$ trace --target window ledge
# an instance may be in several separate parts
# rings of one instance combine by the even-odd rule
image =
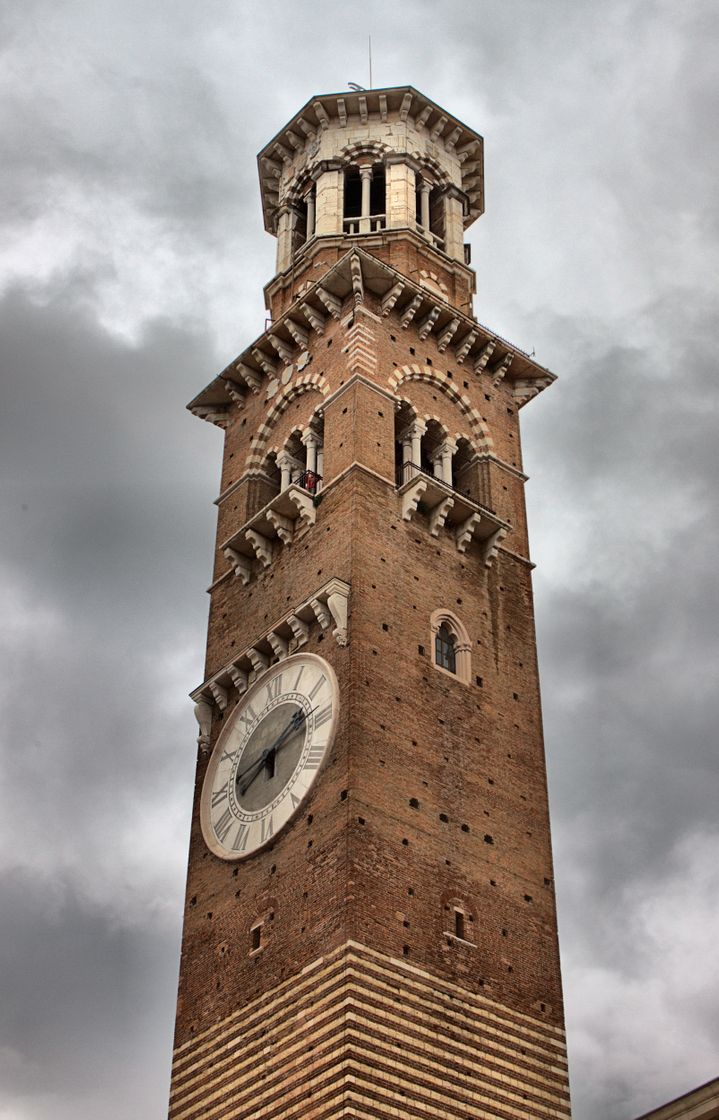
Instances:
[[[398,487],[397,491],[401,502],[401,515],[404,520],[411,521],[421,502],[428,510],[430,534],[435,537],[439,536],[440,529],[445,528],[453,535],[458,551],[465,552],[473,539],[480,543],[485,566],[490,567],[497,553],[499,545],[512,527],[490,511],[457,492],[450,485],[431,475],[421,472]]]

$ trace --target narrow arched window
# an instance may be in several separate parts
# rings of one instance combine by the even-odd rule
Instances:
[[[455,636],[451,633],[446,623],[442,623],[436,634],[435,641],[435,663],[442,668],[452,673],[456,673],[456,652],[455,648],[456,642]]]

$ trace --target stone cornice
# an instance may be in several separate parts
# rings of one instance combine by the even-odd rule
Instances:
[[[305,346],[312,332],[322,335],[329,319],[340,320],[346,302],[361,307],[368,293],[379,301],[383,318],[396,313],[403,326],[415,319],[424,324],[425,337],[432,333],[443,340],[442,348],[452,353],[454,362],[472,367],[477,375],[488,376],[494,386],[505,380],[512,385],[512,392],[519,408],[556,379],[554,374],[472,317],[461,312],[433,291],[415,282],[364,250],[354,246],[317,281],[301,291],[290,308],[213,380],[187,407],[196,415],[224,427],[228,421],[232,404],[242,407],[247,392],[259,393],[264,380],[270,385],[280,377],[302,370],[310,362]]]

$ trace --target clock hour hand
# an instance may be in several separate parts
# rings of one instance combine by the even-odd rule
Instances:
[[[267,760],[277,752],[293,734],[301,728],[306,719],[306,714],[302,708],[294,714],[285,728],[271,746],[265,749],[259,757],[244,770],[237,774],[235,780],[240,796],[244,794],[260,772]]]

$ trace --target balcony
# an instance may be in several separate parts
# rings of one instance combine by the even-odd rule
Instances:
[[[478,541],[485,566],[490,567],[502,541],[511,528],[509,524],[498,518],[496,514],[462,494],[451,485],[432,474],[419,465],[407,461],[398,469],[397,490],[401,503],[401,515],[404,520],[411,521],[415,513],[427,514],[430,534],[434,537],[439,537],[440,531],[445,530],[451,534],[459,551],[465,553],[473,540]]]
[[[304,471],[296,480],[276,495],[238,530],[221,545],[221,550],[245,585],[250,582],[256,560],[264,567],[269,567],[282,547],[291,545],[296,536],[301,530],[315,524],[317,496],[322,484],[322,478],[316,472]]]
[[[343,230],[345,234],[354,235],[372,233],[386,229],[386,214],[374,214],[366,217],[352,217],[343,219]]]

